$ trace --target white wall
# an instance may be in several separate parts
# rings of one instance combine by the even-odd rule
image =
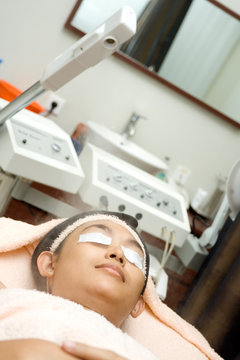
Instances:
[[[220,5],[224,5],[225,7],[239,15],[240,15],[240,7],[239,0],[217,0],[217,1]]]
[[[218,174],[227,175],[232,165],[239,157],[239,150],[240,130],[228,123],[198,106],[120,60],[115,57],[111,57],[73,80],[56,93],[66,99],[66,103],[61,114],[56,120],[67,132],[71,133],[78,122],[83,122],[90,120],[102,123],[118,131],[122,130],[132,111],[136,110],[147,116],[148,120],[139,122],[134,141],[163,159],[166,155],[171,157],[170,173],[179,164],[187,166],[192,170],[192,174],[187,184],[187,189],[192,197],[195,193],[197,188],[202,187],[211,193],[216,187]],[[0,58],[4,61],[0,65],[0,77],[24,90],[40,78],[45,65],[74,42],[77,37],[63,28],[64,24],[75,3],[75,0],[9,0],[0,3]]]

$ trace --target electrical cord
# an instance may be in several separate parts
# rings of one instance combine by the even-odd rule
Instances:
[[[46,117],[53,113],[54,109],[58,106],[58,103],[56,101],[52,101],[51,106],[51,108],[47,111],[46,112],[41,114],[41,115]]]
[[[48,115],[50,115],[58,105],[59,104],[55,101],[54,100],[51,104],[51,107],[49,111],[48,110]]]
[[[171,231],[170,236],[169,235],[166,227],[165,227],[163,228],[162,229],[162,237],[164,241],[165,239],[165,245],[162,258],[161,261],[160,268],[157,274],[156,278],[156,282],[158,282],[162,271],[164,268],[173,250],[176,243],[176,233],[175,231]]]

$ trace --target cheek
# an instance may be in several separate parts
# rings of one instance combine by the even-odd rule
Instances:
[[[56,262],[55,271],[54,273],[55,279],[59,283],[67,285],[67,283],[71,284],[81,282],[86,278],[87,279],[95,265],[99,256],[99,250],[97,251],[94,249],[89,247],[88,244],[78,244],[70,249],[67,248],[63,250]]]
[[[140,294],[143,288],[145,280],[145,277],[142,271],[135,266],[130,264],[129,263],[128,272],[129,276],[129,280],[131,284],[131,289],[135,289],[136,293],[138,293]]]
[[[75,276],[74,265],[67,262],[62,263],[60,260],[56,265],[54,270],[53,283],[53,290],[56,291],[61,291],[65,289],[68,290],[72,287],[75,281]]]
[[[51,284],[52,294],[58,296],[74,301],[79,302],[79,292],[82,293],[88,286],[88,279],[91,278],[91,274],[87,269],[83,261],[75,261],[75,259],[68,262],[63,263],[59,262],[56,266],[53,279]]]

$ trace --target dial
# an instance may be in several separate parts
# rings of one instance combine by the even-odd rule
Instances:
[[[52,150],[57,153],[61,151],[61,146],[60,145],[56,143],[52,143],[51,146]]]
[[[119,183],[122,181],[122,175],[120,174],[115,174],[113,177],[114,180]]]
[[[147,196],[145,197],[152,198],[153,191],[149,189],[145,190],[145,194]]]
[[[138,190],[138,183],[130,183],[129,187],[133,190],[136,191]]]

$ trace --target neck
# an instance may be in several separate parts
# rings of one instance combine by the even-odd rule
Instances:
[[[117,312],[116,306],[110,306],[108,302],[106,305],[106,302],[102,303],[99,302],[86,306],[83,307],[88,310],[94,311],[105,317],[107,320],[117,327],[120,327],[123,322],[124,321],[126,316],[125,317],[120,314],[118,310]]]

